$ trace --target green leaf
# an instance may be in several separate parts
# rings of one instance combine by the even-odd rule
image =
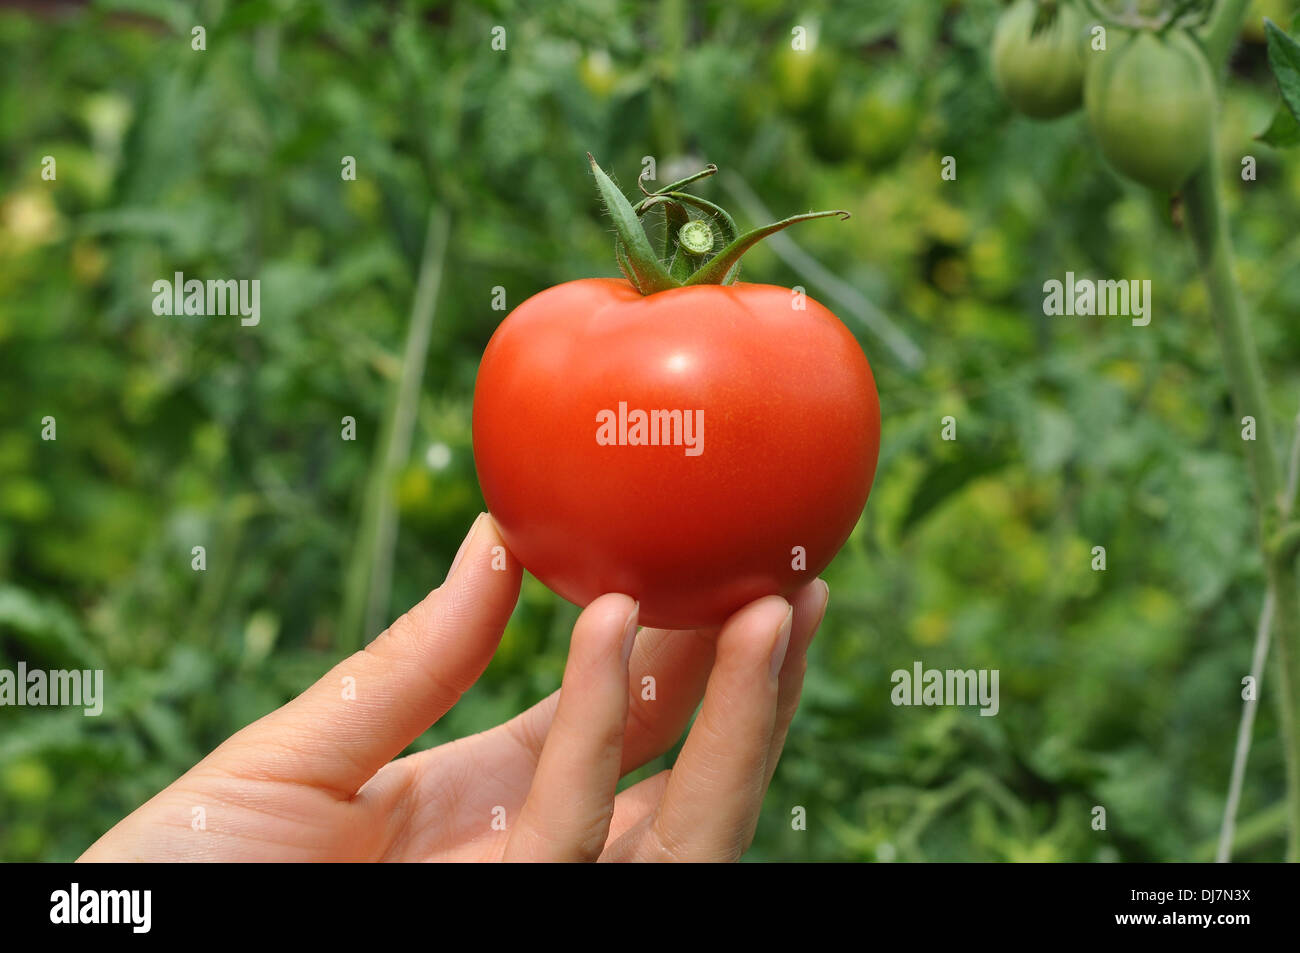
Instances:
[[[1283,148],[1300,145],[1300,45],[1266,17],[1265,26],[1267,35],[1269,62],[1282,96],[1282,103],[1278,108],[1268,128],[1256,136],[1257,140],[1274,147]]]
[[[969,484],[1006,466],[1009,459],[1003,452],[979,453],[975,456],[965,455],[952,460],[941,462],[929,470],[919,482],[910,499],[907,510],[898,527],[899,537],[905,537],[921,521],[946,500],[960,491]]]
[[[1300,145],[1300,123],[1285,104],[1279,106],[1268,128],[1257,135],[1256,139],[1268,145],[1278,148],[1285,148]]]
[[[1300,43],[1289,36],[1270,20],[1266,19],[1265,24],[1267,36],[1269,63],[1276,79],[1284,102],[1294,118],[1300,119]]]
[[[74,614],[63,605],[53,601],[44,601],[17,586],[0,586],[0,635],[10,630],[17,633],[21,643],[32,649],[47,653],[57,661],[70,661],[79,666],[94,668],[105,668],[105,661],[99,649],[82,634]]]

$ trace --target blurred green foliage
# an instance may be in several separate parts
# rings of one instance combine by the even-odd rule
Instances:
[[[72,709],[0,709],[0,859],[69,859],[235,730],[286,701],[362,641],[346,606],[369,498],[382,489],[399,515],[389,618],[436,586],[480,505],[468,432],[476,361],[502,314],[491,309],[492,288],[504,286],[510,306],[552,283],[614,272],[611,230],[600,214],[583,154],[590,150],[630,193],[644,155],[688,167],[709,160],[734,173],[776,213],[846,207],[851,222],[809,224],[790,237],[887,316],[924,358],[914,369],[769,244],[746,257],[748,279],[805,286],[857,332],[878,377],[885,429],[877,485],[855,535],[828,572],[832,608],[812,653],[806,691],[749,856],[793,860],[1179,860],[1200,856],[1217,833],[1262,587],[1239,430],[1178,210],[1118,180],[1102,166],[1079,115],[1042,125],[1011,115],[987,75],[994,0],[919,3],[750,0],[436,3],[255,0],[186,4],[133,0],[0,13],[0,667],[104,667],[108,699],[99,719]],[[1293,419],[1300,352],[1300,166],[1254,141],[1277,102],[1254,26],[1235,60],[1220,124],[1234,234],[1278,419]],[[557,688],[575,610],[530,579],[486,676],[417,748],[491,726]],[[409,458],[394,474],[381,465],[427,223],[432,209],[448,213],[451,233]],[[1043,317],[1041,283],[1066,273],[1153,280],[1154,321]],[[1274,708],[1262,705],[1243,804],[1243,859],[1278,858],[1283,777]],[[178,271],[194,277],[260,277],[262,322],[154,316],[151,283]],[[889,674],[920,659],[929,668],[999,668],[1002,710],[894,708]],[[719,178],[699,191],[756,223]],[[1259,159],[1258,182],[1235,176],[1245,154]],[[811,51],[791,51],[793,27],[809,30]],[[958,441],[939,440],[944,415],[957,417]],[[191,546],[207,547],[207,571],[191,571]],[[1090,570],[1092,546],[1106,546],[1108,570]],[[1092,806],[1107,808],[1108,831],[1090,829]],[[57,181],[40,179],[42,156],[57,157]],[[57,442],[39,439],[44,416],[57,418]],[[358,440],[339,439],[344,415],[356,417]],[[506,26],[507,51],[490,49],[493,26]],[[206,27],[206,51],[190,49],[193,25]],[[807,808],[808,830],[791,830],[793,807]],[[357,158],[356,182],[339,176],[346,155]],[[938,175],[947,155],[957,158],[956,181]],[[1288,2],[1259,4],[1283,23]]]

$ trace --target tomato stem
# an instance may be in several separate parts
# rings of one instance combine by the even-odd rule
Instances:
[[[678,245],[690,253],[697,255],[702,255],[711,251],[715,243],[714,235],[708,225],[699,220],[688,221],[677,230],[677,239]]]
[[[643,295],[689,285],[734,283],[738,277],[741,257],[758,241],[797,222],[832,216],[848,219],[851,213],[843,210],[804,213],[740,234],[733,218],[726,210],[700,197],[681,191],[683,187],[718,172],[715,164],[653,192],[646,190],[643,176],[638,178],[638,187],[645,197],[633,207],[589,152],[588,156],[601,198],[615,225],[615,258],[627,281]],[[663,209],[666,231],[660,255],[656,255],[639,219],[656,206]]]
[[[1210,61],[1216,71],[1216,76],[1220,75],[1228,57],[1239,35],[1249,0],[1216,0],[1209,18],[1199,33]]]

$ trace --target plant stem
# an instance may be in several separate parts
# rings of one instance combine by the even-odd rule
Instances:
[[[1251,677],[1254,682],[1255,693],[1243,704],[1225,808],[1215,860],[1219,863],[1229,863],[1236,834],[1236,820],[1253,733],[1253,729],[1262,682],[1263,669],[1268,653],[1276,601],[1276,591],[1270,587],[1267,591],[1257,628],[1251,667]]]
[[[1218,0],[1209,21],[1201,33],[1201,39],[1205,46],[1208,59],[1217,70],[1223,67],[1240,32],[1243,19],[1251,0]]]
[[[1286,801],[1280,801],[1246,818],[1236,827],[1232,847],[1238,851],[1251,849],[1284,834],[1287,820]],[[1216,841],[1212,839],[1199,845],[1189,858],[1189,862],[1202,863],[1210,861],[1215,857],[1217,846]]]
[[[1212,142],[1209,159],[1191,179],[1184,192],[1187,220],[1202,277],[1207,287],[1236,413],[1256,419],[1255,441],[1245,441],[1249,468],[1254,486],[1259,531],[1269,588],[1276,595],[1274,624],[1278,653],[1278,680],[1287,778],[1288,860],[1300,861],[1300,607],[1294,582],[1294,565],[1286,555],[1269,552],[1267,544],[1289,509],[1282,492],[1279,459],[1257,350],[1235,277],[1234,258],[1219,191],[1217,148]],[[1233,7],[1233,0],[1227,0],[1222,7]]]
[[[382,449],[372,466],[358,539],[349,569],[340,642],[357,649],[378,634],[386,620],[399,518],[393,497],[393,484],[409,456],[420,390],[447,248],[450,219],[446,210],[435,206],[430,212],[414,297],[412,303],[400,374],[395,386],[382,437]]]
[[[1276,606],[1276,590],[1270,586],[1267,591],[1257,628],[1255,646],[1252,656],[1251,673],[1255,691],[1243,704],[1228,793],[1215,861],[1223,863],[1229,862],[1236,835],[1236,820],[1253,733],[1253,727],[1262,684],[1263,668],[1268,656],[1270,639]],[[1292,442],[1286,485],[1283,491],[1283,507],[1288,510],[1294,505],[1300,473],[1300,417]]]

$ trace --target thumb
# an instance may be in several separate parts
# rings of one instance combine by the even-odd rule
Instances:
[[[491,517],[485,513],[478,517],[461,547],[445,582],[361,651],[345,659],[299,697],[234,735],[204,761],[237,774],[310,785],[347,799],[450,708],[479,677],[495,651],[518,596],[521,574],[518,562],[509,554]]]

